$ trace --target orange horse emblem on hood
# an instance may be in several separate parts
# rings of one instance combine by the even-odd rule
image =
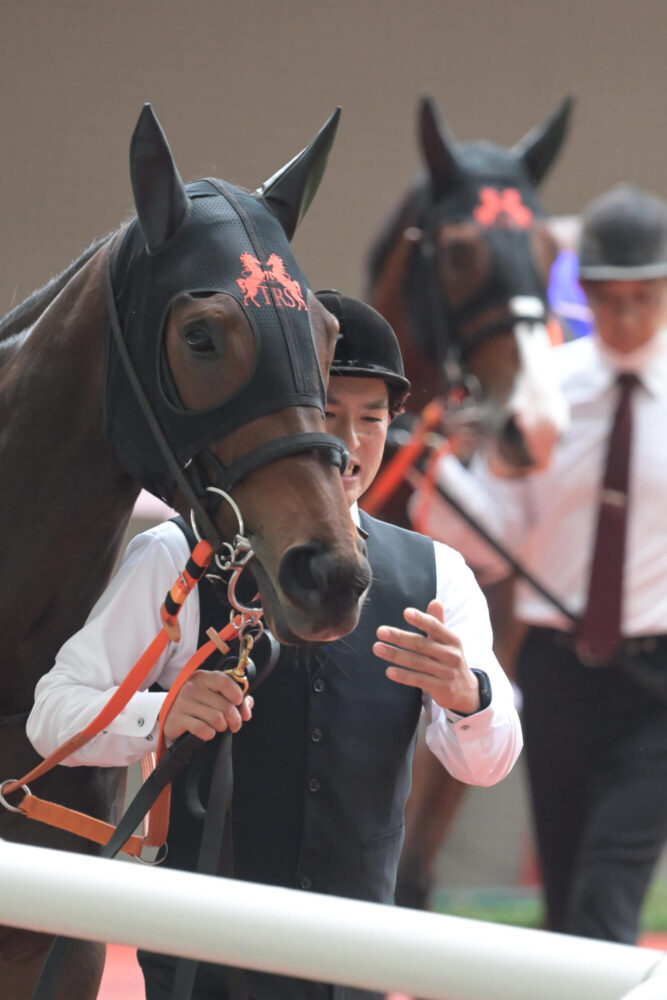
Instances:
[[[299,281],[292,279],[286,270],[283,260],[275,253],[271,254],[264,265],[250,252],[245,252],[240,255],[243,276],[235,280],[244,296],[243,305],[252,304],[257,307],[274,304],[288,308],[307,311],[307,307]]]

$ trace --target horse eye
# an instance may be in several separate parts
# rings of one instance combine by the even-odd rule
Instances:
[[[446,258],[449,266],[455,269],[466,269],[472,265],[474,258],[474,250],[469,244],[462,241],[455,241],[446,246],[445,251]]]
[[[197,354],[204,355],[209,355],[215,353],[216,348],[212,339],[208,332],[200,328],[194,328],[185,332],[184,339],[192,351]]]

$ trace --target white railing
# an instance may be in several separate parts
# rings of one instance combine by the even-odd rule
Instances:
[[[0,846],[0,923],[46,932],[129,945],[211,961],[384,991],[393,990],[435,1000],[621,1000],[632,990],[627,1000],[665,1000],[667,996],[667,957],[662,952],[497,925],[308,893],[111,861],[1,841]]]

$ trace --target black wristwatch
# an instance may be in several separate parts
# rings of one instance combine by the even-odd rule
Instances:
[[[490,705],[492,698],[492,692],[490,680],[487,674],[483,670],[471,668],[477,678],[480,702],[479,711],[486,709]]]

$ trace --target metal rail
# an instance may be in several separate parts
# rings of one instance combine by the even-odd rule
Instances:
[[[384,991],[400,991],[429,1000],[662,1000],[667,994],[659,989],[667,980],[667,956],[659,951],[565,936],[267,886],[136,865],[2,841],[0,845],[0,923],[81,938],[111,942],[211,961]]]

